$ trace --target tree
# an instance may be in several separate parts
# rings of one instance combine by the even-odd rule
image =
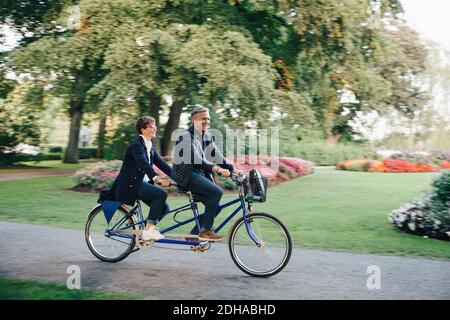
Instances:
[[[0,151],[2,154],[1,164],[9,164],[15,161],[15,153],[13,148],[19,143],[25,143],[35,145],[39,144],[41,137],[41,132],[39,127],[44,97],[44,92],[43,88],[37,88],[28,83],[24,83],[16,87],[6,97],[0,100]]]

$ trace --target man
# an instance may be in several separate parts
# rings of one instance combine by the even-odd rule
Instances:
[[[135,126],[137,133],[139,136],[127,149],[120,172],[115,181],[111,189],[111,193],[116,200],[126,204],[133,205],[138,198],[149,206],[150,210],[142,236],[143,240],[159,240],[165,237],[155,228],[156,224],[169,209],[166,203],[167,193],[161,188],[154,184],[158,184],[163,187],[168,187],[170,182],[159,177],[152,167],[153,163],[155,165],[170,177],[173,177],[173,170],[167,163],[160,158],[152,144],[151,140],[156,137],[156,127],[154,118],[147,116],[143,116],[138,119]]]
[[[192,126],[182,134],[177,140],[174,152],[174,179],[180,188],[191,191],[205,206],[205,215],[199,220],[202,230],[199,231],[195,226],[191,233],[198,234],[200,240],[208,240],[217,241],[223,239],[212,230],[214,219],[218,212],[218,205],[223,193],[221,189],[214,183],[213,173],[217,173],[227,178],[233,170],[233,165],[227,162],[215,144],[212,138],[207,131],[210,120],[208,108],[202,107],[197,107],[192,110],[191,116]]]

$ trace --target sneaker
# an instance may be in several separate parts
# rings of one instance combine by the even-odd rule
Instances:
[[[147,241],[152,240],[160,240],[164,238],[166,238],[154,227],[153,227],[149,229],[151,230],[145,230],[142,232],[142,236],[143,240]]]
[[[199,233],[199,240],[217,241],[219,241],[223,239],[223,238],[214,232],[215,231],[209,230],[204,230]]]

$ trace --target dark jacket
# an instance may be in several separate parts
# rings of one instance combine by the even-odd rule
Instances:
[[[211,174],[213,166],[216,165],[228,170],[233,171],[233,165],[226,160],[216,145],[212,136],[206,133],[201,137],[194,138],[194,127],[192,126],[178,137],[174,150],[174,163],[173,168],[174,172],[174,176],[173,180],[183,189],[187,189],[194,169],[199,169],[207,176]],[[190,151],[190,156],[185,154],[186,151]]]
[[[153,179],[157,174],[152,167],[153,163],[166,174],[173,179],[173,170],[166,162],[159,157],[154,147],[150,148],[150,161],[149,161],[145,144],[142,137],[138,137],[127,149],[119,174],[114,182],[109,195],[115,200],[129,205],[133,205],[138,196],[138,192],[141,186],[144,175],[147,174],[150,180],[149,183],[153,183]]]

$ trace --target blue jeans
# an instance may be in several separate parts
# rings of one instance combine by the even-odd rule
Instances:
[[[219,212],[218,207],[219,207],[219,203],[223,193],[221,189],[218,186],[201,174],[193,171],[190,181],[189,185],[189,189],[205,206],[205,215],[199,218],[200,227],[204,230],[211,230],[213,226],[215,218]],[[198,234],[197,225],[191,230],[191,234]]]
[[[159,221],[170,211],[169,207],[166,202],[167,197],[167,193],[163,189],[159,187],[146,182],[143,182],[139,190],[138,195],[138,199],[142,200],[146,204],[150,207],[150,209],[147,220],[149,222],[155,224]]]

